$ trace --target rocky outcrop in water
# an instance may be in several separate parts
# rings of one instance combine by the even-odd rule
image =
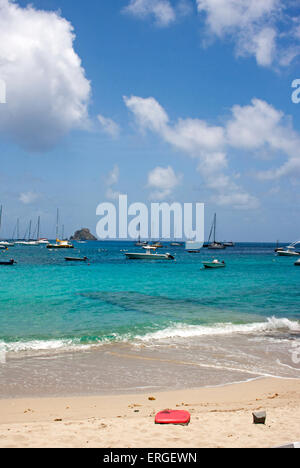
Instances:
[[[86,228],[82,228],[82,229],[75,232],[74,236],[72,236],[70,240],[75,241],[96,241],[97,239],[96,237],[91,234],[90,230]]]

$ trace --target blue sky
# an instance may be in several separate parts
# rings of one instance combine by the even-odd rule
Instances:
[[[7,103],[0,105],[0,200],[4,207],[2,237],[10,236],[19,216],[21,223],[21,231],[25,231],[30,219],[42,218],[43,235],[54,237],[56,208],[60,207],[61,217],[68,235],[84,225],[95,232],[97,204],[106,201],[113,201],[118,193],[127,193],[130,201],[206,202],[206,229],[208,233],[214,212],[218,213],[219,238],[241,241],[290,241],[300,238],[299,197],[300,153],[300,105],[292,102],[292,81],[300,77],[300,9],[295,1],[269,0],[262,2],[254,0],[91,0],[87,2],[35,0],[31,2],[0,0],[0,77],[7,83]]]

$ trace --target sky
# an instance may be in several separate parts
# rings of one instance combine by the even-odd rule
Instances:
[[[300,101],[300,32],[300,4],[294,0],[91,0],[83,3],[67,0],[0,0],[0,96],[5,83],[5,102],[0,103],[0,204],[4,206],[0,237],[10,237],[19,217],[21,234],[26,231],[30,220],[35,224],[41,215],[42,235],[54,238],[57,207],[68,237],[81,227],[87,227],[95,234],[97,224],[96,207],[103,202],[117,203],[118,194],[127,194],[130,202],[205,203],[205,231],[209,233],[214,213],[218,216],[218,240],[288,242],[300,239]]]

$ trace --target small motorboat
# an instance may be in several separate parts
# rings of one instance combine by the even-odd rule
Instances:
[[[220,262],[220,261],[216,259],[210,262],[203,262],[203,264],[206,269],[223,268],[227,265],[225,263],[224,261]]]
[[[71,257],[67,257],[64,259],[68,262],[84,262],[88,261],[88,258],[87,257],[79,258]]]
[[[300,266],[300,259],[295,262],[295,266]]]
[[[156,251],[157,248],[152,246],[147,246],[142,248],[147,251],[143,253],[125,253],[126,258],[132,260],[134,259],[137,260],[172,260],[176,259],[172,255],[168,253],[162,254],[158,254]]]
[[[12,259],[8,261],[4,261],[0,260],[0,265],[3,266],[10,266],[15,264],[16,263],[15,260]]]
[[[300,252],[296,251],[296,244],[297,246],[300,242],[300,241],[297,241],[290,245],[285,248],[281,249],[277,249],[277,255],[280,256],[299,256],[300,254]]]
[[[0,250],[8,250],[8,247],[4,245],[1,245],[0,243]]]

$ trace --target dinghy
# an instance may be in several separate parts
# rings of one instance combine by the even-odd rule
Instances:
[[[5,266],[10,266],[15,264],[16,262],[12,259],[8,261],[0,261],[0,265]]]
[[[64,259],[68,262],[84,262],[88,261],[88,258],[87,257],[79,258],[71,257],[67,257]]]

